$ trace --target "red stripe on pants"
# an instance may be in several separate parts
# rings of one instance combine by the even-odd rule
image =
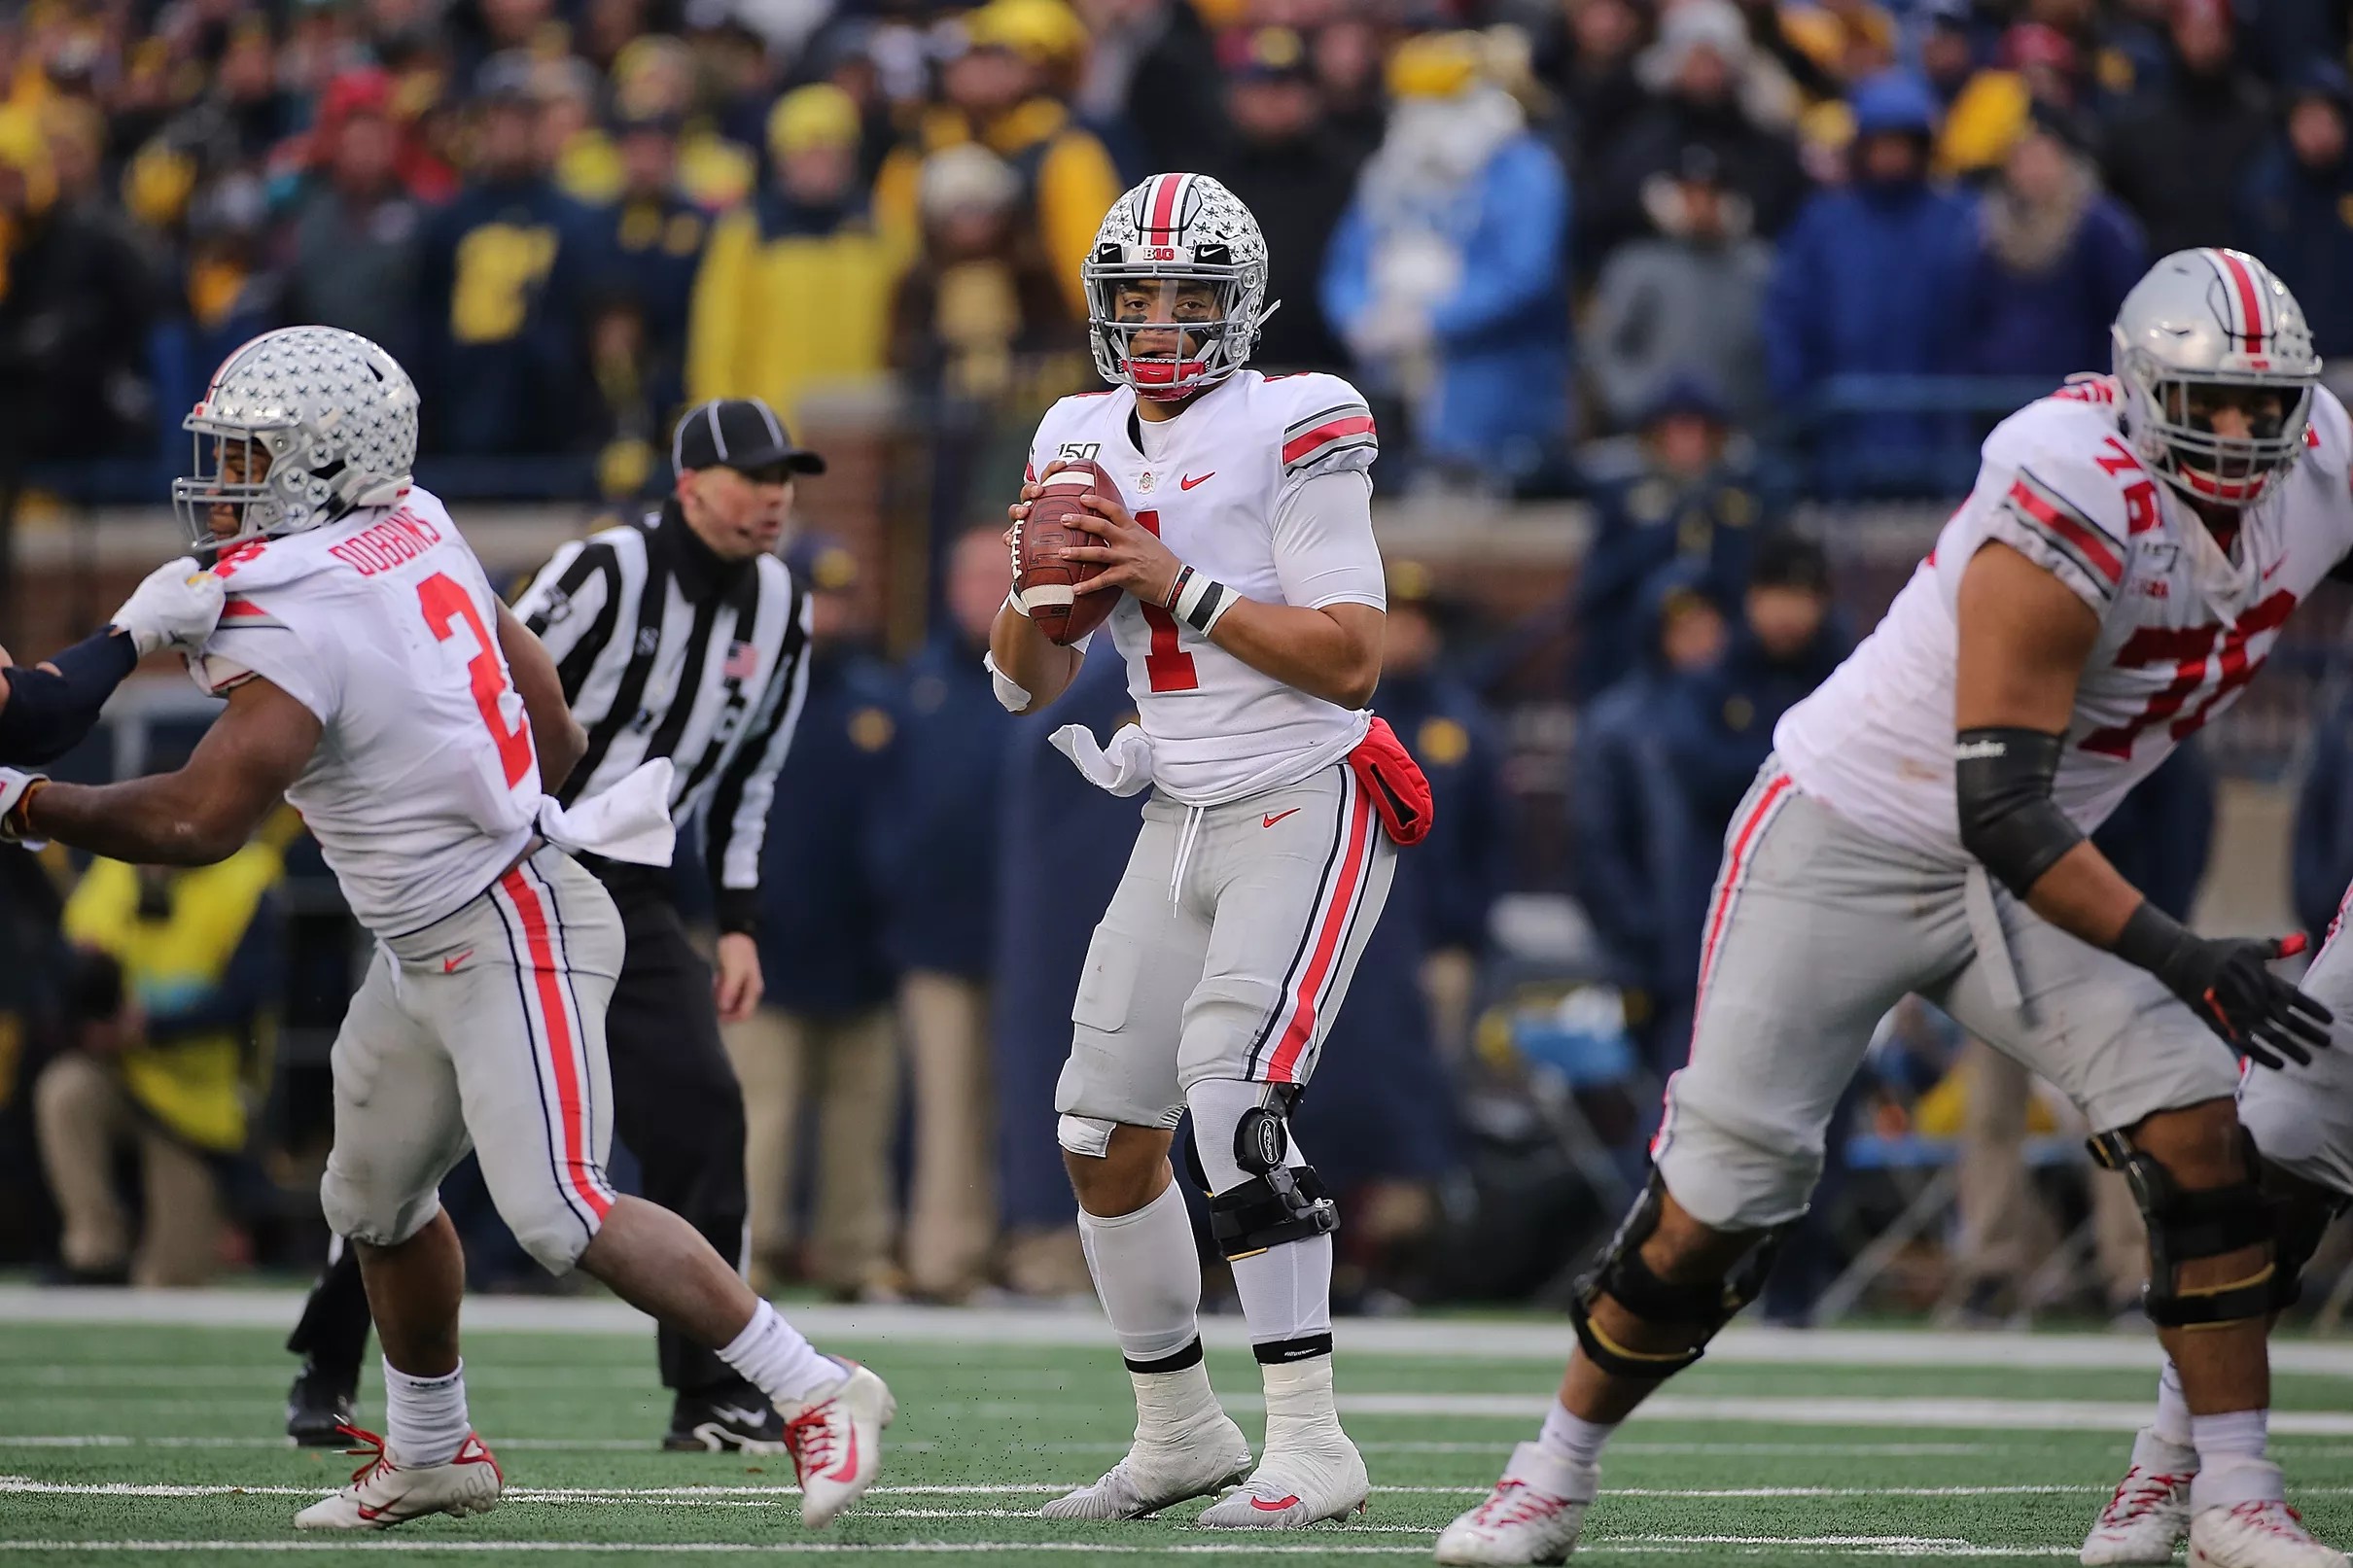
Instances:
[[[1790,786],[1790,778],[1784,773],[1775,777],[1750,811],[1734,839],[1727,855],[1723,882],[1712,902],[1701,959],[1694,1007],[1695,1031],[1730,907],[1745,874],[1754,839],[1777,801]]]
[[[601,1222],[613,1204],[594,1171],[585,1134],[584,1095],[581,1067],[576,1057],[546,916],[539,894],[517,868],[501,878],[501,887],[515,905],[523,926],[530,964],[546,1027],[545,1037],[556,1084],[565,1173],[573,1188]]]
[[[1294,1068],[1313,1032],[1317,1018],[1316,997],[1343,944],[1355,892],[1369,858],[1372,809],[1369,794],[1357,787],[1348,845],[1340,877],[1319,930],[1310,963],[1299,981],[1290,1019],[1268,1065],[1267,1082],[1291,1083]]]

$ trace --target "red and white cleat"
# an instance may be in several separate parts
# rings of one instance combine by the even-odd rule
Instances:
[[[2191,1522],[2190,1486],[2198,1467],[2195,1451],[2169,1444],[2151,1429],[2143,1429],[2136,1439],[2131,1464],[2088,1536],[2079,1557],[2085,1568],[2120,1568],[2171,1563],[2176,1547],[2188,1536]]]
[[[2189,1532],[2189,1568],[2348,1568],[2348,1556],[2313,1539],[2296,1510],[2280,1499],[2267,1499],[2201,1509],[2194,1516]]]
[[[1212,1528],[1270,1529],[1301,1528],[1326,1520],[1345,1520],[1350,1515],[1365,1513],[1370,1495],[1367,1470],[1354,1445],[1335,1425],[1310,1436],[1303,1435],[1270,1446],[1247,1481],[1214,1503],[1198,1517],[1200,1525]]]
[[[1488,1568],[1492,1565],[1563,1564],[1579,1537],[1583,1516],[1598,1492],[1598,1466],[1577,1465],[1546,1451],[1536,1442],[1517,1446],[1501,1478],[1482,1504],[1457,1518],[1437,1539],[1434,1558],[1441,1564]]]
[[[896,1417],[896,1401],[881,1378],[860,1364],[836,1358],[847,1371],[845,1379],[786,1415],[786,1446],[793,1458],[803,1496],[802,1518],[807,1528],[823,1529],[870,1486],[879,1471],[881,1456],[880,1431]]]
[[[470,1432],[455,1457],[447,1464],[414,1468],[402,1467],[378,1435],[346,1425],[340,1429],[359,1445],[347,1452],[366,1459],[345,1488],[298,1513],[294,1523],[300,1529],[384,1529],[426,1515],[444,1514],[461,1517],[491,1512],[501,1504],[504,1478],[495,1458],[475,1434]]]

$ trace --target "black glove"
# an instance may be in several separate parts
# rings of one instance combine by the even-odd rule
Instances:
[[[2302,953],[2308,944],[2301,932],[2275,939],[2199,938],[2145,901],[2128,920],[2112,951],[2155,975],[2227,1042],[2252,1062],[2276,1071],[2288,1061],[2308,1064],[2312,1050],[2330,1046],[2333,1016],[2323,1005],[2269,970],[2268,963]]]

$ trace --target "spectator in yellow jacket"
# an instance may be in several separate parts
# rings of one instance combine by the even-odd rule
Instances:
[[[45,1172],[63,1220],[61,1254],[66,1278],[156,1285],[201,1285],[218,1263],[223,1217],[215,1161],[243,1152],[247,1137],[247,1098],[279,988],[280,934],[271,891],[283,872],[280,846],[259,839],[224,862],[184,871],[96,859],[65,905],[63,932],[84,954],[69,998],[76,1025],[73,1045],[44,1068],[33,1089],[35,1127]],[[137,1151],[145,1221],[135,1248],[113,1170],[123,1149]]]
[[[1102,141],[1075,122],[1056,88],[1072,81],[1089,46],[1085,27],[1062,0],[992,0],[964,18],[965,49],[944,65],[941,86],[946,102],[925,115],[912,140],[886,158],[874,191],[876,219],[883,231],[912,254],[921,245],[921,174],[927,157],[948,146],[976,141],[1007,161],[1021,178],[1022,202],[1074,315],[1084,318],[1087,304],[1079,271],[1103,217],[1124,187]]]
[[[758,397],[767,400],[790,423],[801,419],[801,399],[822,384],[866,381],[885,372],[891,302],[907,252],[877,233],[856,177],[860,116],[849,94],[829,84],[815,84],[783,96],[772,110],[768,129],[774,174],[767,189],[715,226],[695,282],[688,330],[686,387],[689,400]]]

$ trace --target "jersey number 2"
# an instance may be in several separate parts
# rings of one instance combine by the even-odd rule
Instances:
[[[509,730],[502,713],[500,700],[508,688],[492,636],[466,591],[446,575],[438,573],[418,583],[418,592],[426,621],[438,641],[449,641],[456,623],[462,620],[476,642],[477,651],[467,665],[474,700],[499,750],[508,787],[511,788],[522,780],[534,762],[527,718]]]
[[[1197,690],[1199,683],[1194,657],[1179,650],[1178,626],[1170,611],[1152,603],[1139,605],[1152,636],[1145,661],[1149,688],[1153,693]],[[1157,538],[1160,532],[1160,520],[1156,508],[1134,513],[1137,524]]]

